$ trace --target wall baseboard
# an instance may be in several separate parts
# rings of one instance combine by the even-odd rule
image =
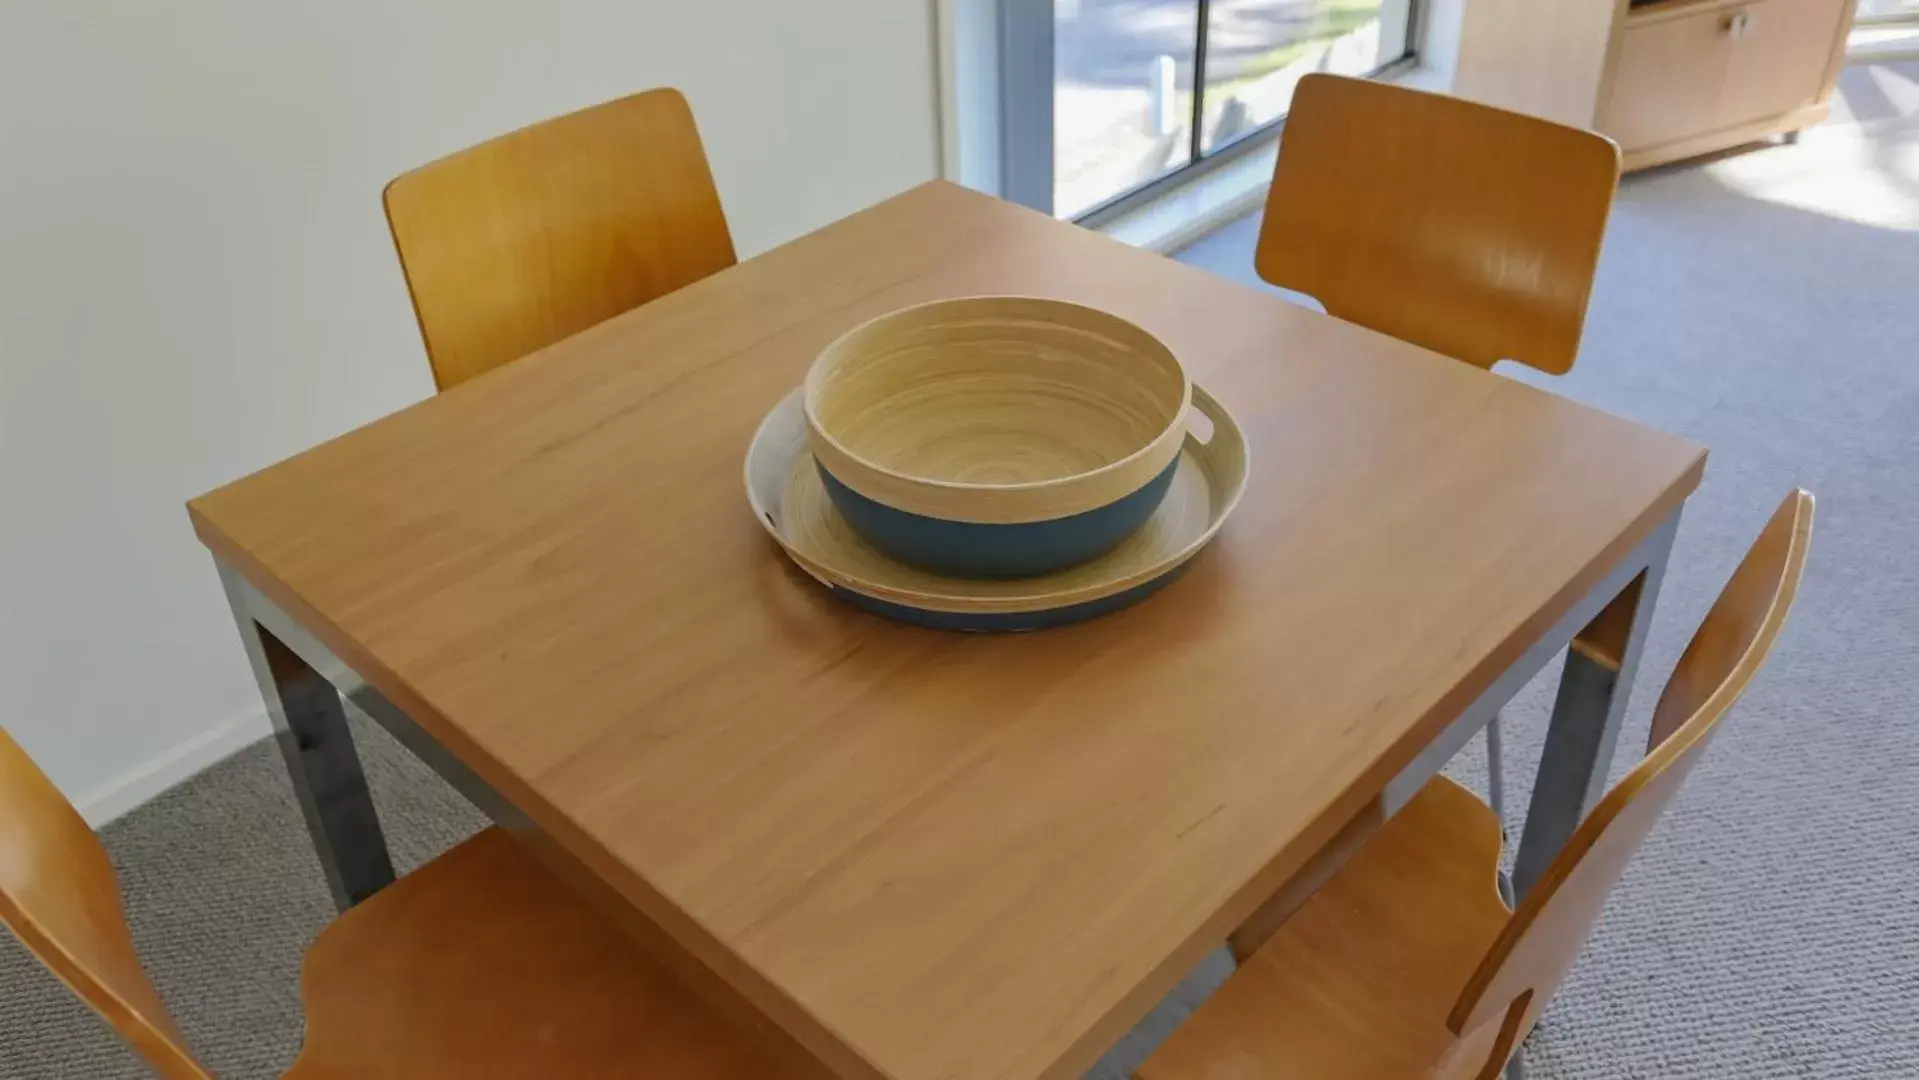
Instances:
[[[250,711],[188,739],[160,755],[81,795],[74,803],[85,820],[96,829],[273,733],[263,709]]]

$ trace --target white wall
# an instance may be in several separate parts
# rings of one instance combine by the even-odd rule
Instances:
[[[380,212],[379,189],[393,175],[452,150],[537,119],[655,85],[678,85],[692,102],[743,257],[939,174],[932,1],[756,0],[0,0],[0,722],[97,821],[267,729],[208,558],[192,536],[182,505],[190,497],[429,394],[430,379]]]

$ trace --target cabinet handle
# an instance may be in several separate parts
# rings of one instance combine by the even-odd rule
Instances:
[[[1727,14],[1723,22],[1723,28],[1726,34],[1734,39],[1739,39],[1747,36],[1752,29],[1753,19],[1750,12],[1742,10]]]

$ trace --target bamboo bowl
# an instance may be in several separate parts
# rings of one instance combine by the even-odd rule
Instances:
[[[849,525],[869,543],[898,561],[942,575],[991,579],[1049,574],[1098,558],[1143,525],[1164,497],[1176,471],[1193,389],[1177,358],[1151,334],[1121,318],[1076,304],[1036,298],[976,297],[921,304],[868,321],[825,347],[807,376],[803,397],[809,443],[828,496]]]

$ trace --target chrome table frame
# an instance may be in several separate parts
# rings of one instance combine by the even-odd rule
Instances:
[[[1677,509],[1617,564],[1388,784],[1381,795],[1387,815],[1397,811],[1558,654],[1567,656],[1513,876],[1516,891],[1523,897],[1605,790],[1629,695],[1679,520]],[[247,581],[215,560],[328,885],[341,911],[367,898],[394,880],[393,866],[347,722],[343,695],[495,821],[508,828],[531,829],[524,815]],[[1569,646],[1602,612],[1616,604],[1629,629],[1615,662]]]

